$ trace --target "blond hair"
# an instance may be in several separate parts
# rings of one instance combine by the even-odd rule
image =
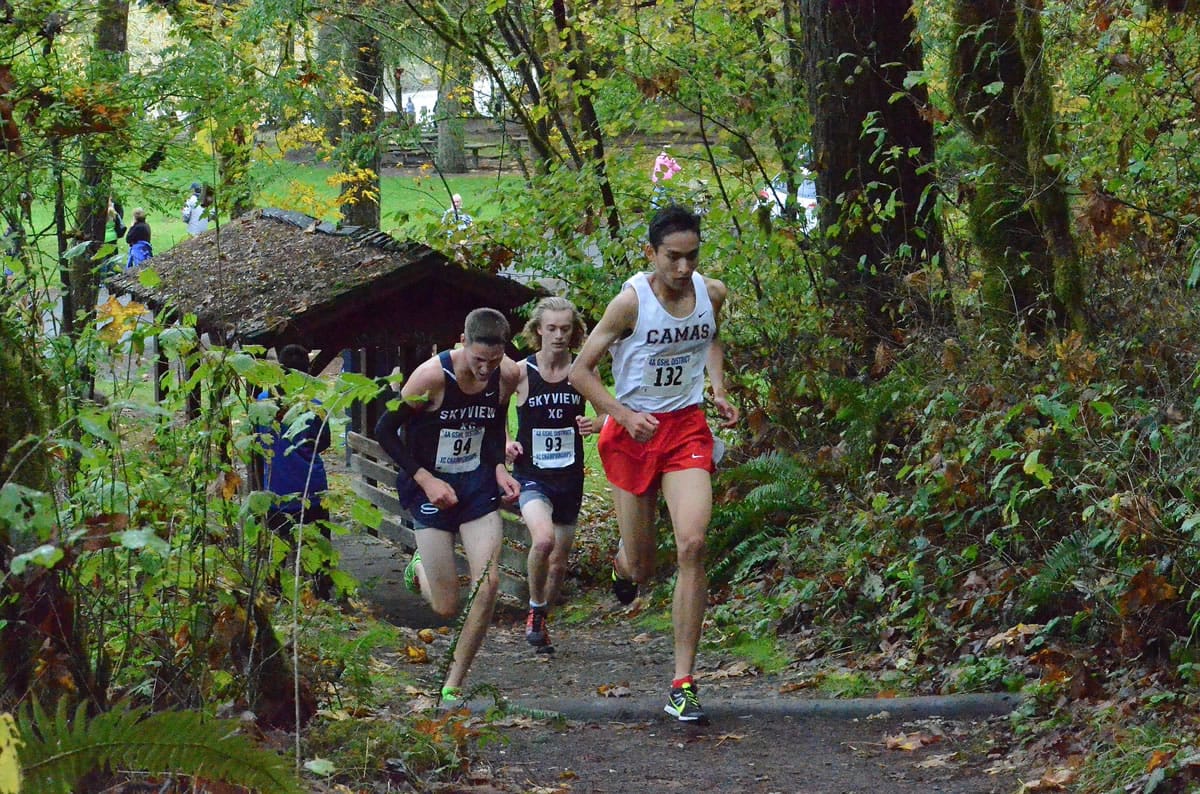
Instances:
[[[522,336],[532,350],[537,351],[541,349],[540,327],[546,312],[555,311],[572,311],[572,332],[568,345],[569,349],[575,349],[582,345],[586,332],[586,326],[575,305],[568,299],[557,296],[549,296],[538,301],[522,331]]]

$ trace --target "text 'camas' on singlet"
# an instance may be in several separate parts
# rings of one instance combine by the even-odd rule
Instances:
[[[692,312],[687,317],[676,317],[668,313],[654,293],[646,273],[639,273],[625,282],[625,287],[634,289],[638,299],[638,316],[632,334],[611,344],[616,400],[635,411],[658,413],[673,411],[703,403],[704,371],[708,350],[715,338],[717,329],[712,304],[703,278],[698,272],[691,275],[696,298]]]

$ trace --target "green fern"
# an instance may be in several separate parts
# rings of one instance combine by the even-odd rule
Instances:
[[[777,561],[787,548],[788,535],[782,534],[767,536],[760,534],[745,540],[714,565],[711,575],[714,580],[729,581],[737,581],[747,577],[770,562]]]
[[[1044,556],[1041,570],[1031,577],[1026,587],[1026,597],[1031,604],[1038,606],[1043,605],[1066,590],[1070,589],[1070,583],[1084,570],[1092,566],[1094,558],[1089,545],[1089,534],[1084,530],[1078,530],[1059,540]]]
[[[110,769],[134,770],[154,774],[173,773],[222,781],[255,791],[285,794],[303,791],[285,758],[255,746],[241,731],[237,721],[211,719],[197,712],[160,712],[148,714],[146,708],[105,712],[89,719],[85,704],[79,704],[72,717],[62,700],[53,718],[37,704],[22,713],[20,727],[23,744],[19,752],[25,789],[32,792],[70,794],[78,789],[79,781],[92,771]]]
[[[765,543],[777,552],[787,534],[786,526],[795,516],[812,513],[820,507],[819,485],[809,470],[797,458],[779,453],[769,453],[753,459],[724,474],[721,482],[745,488],[745,492],[738,499],[716,507],[709,539],[709,556],[710,577],[717,582],[729,581],[731,576],[744,577],[774,557],[765,556],[759,550]],[[767,544],[775,537],[781,538],[778,542]]]

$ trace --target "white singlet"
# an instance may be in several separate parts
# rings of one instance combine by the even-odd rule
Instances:
[[[703,277],[698,273],[693,273],[692,279],[696,297],[695,307],[687,317],[677,318],[666,311],[653,292],[646,273],[639,273],[626,281],[624,286],[634,289],[638,299],[638,315],[633,333],[611,345],[616,400],[637,412],[663,413],[701,404],[703,399],[705,365],[709,348],[715,339],[717,327],[713,315],[713,307]]]

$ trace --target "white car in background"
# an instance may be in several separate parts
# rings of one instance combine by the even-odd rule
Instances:
[[[762,188],[758,194],[758,207],[769,207],[771,218],[782,218],[787,210],[795,211],[797,219],[803,212],[802,227],[805,232],[816,230],[818,223],[817,194],[816,184],[808,170],[800,167],[794,175],[798,181],[793,207],[788,207],[788,192],[784,174],[778,175],[771,180],[770,184]]]

